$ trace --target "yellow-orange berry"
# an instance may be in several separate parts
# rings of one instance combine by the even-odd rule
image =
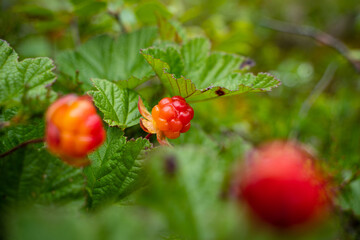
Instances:
[[[47,111],[46,116],[46,142],[49,150],[56,155],[69,164],[75,166],[84,166],[90,163],[87,158],[87,154],[93,151],[101,145],[105,141],[106,135],[101,119],[97,114],[91,98],[87,96],[80,97],[72,94],[63,97],[54,102]]]

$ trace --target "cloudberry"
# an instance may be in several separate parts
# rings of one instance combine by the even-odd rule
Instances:
[[[191,125],[190,121],[191,121],[194,115],[193,109],[186,101],[183,97],[179,96],[175,96],[171,98],[167,97],[159,101],[158,105],[154,106],[152,110],[151,114],[147,111],[141,99],[139,98],[138,108],[141,114],[144,118],[140,118],[140,125],[144,131],[154,134],[155,132],[157,135],[157,139],[161,145],[168,145],[166,138],[174,139],[179,137],[180,133],[184,133],[189,130]]]
[[[101,119],[97,114],[90,97],[86,96],[78,96],[71,94],[63,97],[54,102],[48,109],[46,113],[46,142],[49,150],[67,163],[74,166],[84,166],[89,164],[90,162],[87,157],[87,154],[93,151],[104,142],[106,135]]]
[[[329,202],[327,187],[327,183],[319,172],[314,166],[312,157],[299,146],[294,143],[275,141],[259,148],[253,151],[246,160],[246,166],[240,181],[239,188],[240,196],[247,204],[252,213],[259,219],[279,229],[288,229],[297,226],[303,225],[317,219],[324,214]]]

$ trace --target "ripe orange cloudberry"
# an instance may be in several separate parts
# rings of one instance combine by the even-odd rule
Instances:
[[[250,153],[246,161],[246,165],[240,180],[239,188],[240,198],[245,201],[254,215],[259,219],[278,229],[289,229],[298,226],[302,226],[320,219],[326,211],[330,201],[328,193],[328,184],[322,175],[314,165],[313,158],[299,146],[294,143],[275,141],[259,148]]]
[[[190,121],[191,121],[194,115],[193,109],[186,101],[183,97],[179,96],[175,96],[171,98],[167,97],[159,101],[158,105],[154,106],[152,110],[151,115],[147,110],[142,101],[139,97],[138,108],[141,114],[144,118],[140,118],[140,125],[144,131],[153,134],[157,134],[157,139],[161,145],[169,145],[166,138],[174,139],[179,137],[180,133],[184,133],[189,130],[191,125]]]
[[[71,94],[63,97],[54,102],[48,109],[46,113],[46,135],[45,139],[49,150],[53,153],[61,158],[64,162],[77,167],[88,165],[90,162],[86,155],[93,151],[103,143],[106,137],[106,133],[101,119],[97,114],[91,98],[87,96],[78,96]]]

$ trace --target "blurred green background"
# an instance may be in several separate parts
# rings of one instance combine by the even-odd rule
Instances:
[[[335,206],[336,217],[324,226],[306,236],[291,235],[293,239],[297,237],[305,239],[360,239],[360,180],[356,177],[360,169],[360,24],[360,4],[358,0],[291,0],[287,1],[275,0],[170,0],[166,1],[102,0],[0,0],[0,38],[5,40],[18,52],[20,59],[43,56],[55,58],[61,51],[74,48],[92,37],[103,34],[117,36],[144,26],[157,24],[156,14],[182,25],[186,37],[205,36],[211,40],[213,50],[239,54],[249,57],[249,66],[253,72],[270,72],[282,81],[282,85],[269,93],[249,94],[197,103],[193,106],[196,113],[194,130],[174,142],[178,145],[193,144],[183,151],[190,154],[197,146],[212,146],[217,151],[214,155],[226,159],[241,159],[246,150],[261,143],[274,139],[296,139],[307,146],[317,157],[336,184],[347,183],[341,190]],[[96,239],[180,239],[178,235],[170,236],[167,232],[159,238],[158,232],[166,232],[162,219],[156,214],[150,214],[145,209],[124,210],[120,207],[97,213],[90,218],[76,210],[81,204],[66,207],[69,215],[58,209],[15,210],[7,227],[8,239],[51,239]],[[234,216],[226,206],[218,206],[229,213],[217,232],[219,236],[214,239],[276,239],[283,238],[275,233],[258,231],[245,223],[244,217]],[[175,229],[192,233],[191,224],[174,222]],[[147,97],[150,105],[155,104],[159,99],[150,92]],[[212,239],[199,233],[199,239]],[[329,36],[325,33],[339,40],[334,42]],[[175,212],[168,219],[179,215]],[[161,190],[169,186],[159,186]],[[231,226],[235,221],[239,226]],[[338,47],[342,53],[333,48]]]

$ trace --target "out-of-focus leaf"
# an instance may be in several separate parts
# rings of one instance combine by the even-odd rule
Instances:
[[[45,100],[49,96],[47,86],[55,81],[55,75],[53,71],[55,67],[51,59],[42,57],[40,58],[26,59],[18,63],[18,54],[4,41],[0,39],[0,106],[7,106],[20,105],[22,98],[30,99],[34,99],[36,98]]]
[[[56,61],[60,71],[74,81],[77,77],[82,83],[82,89],[87,90],[92,89],[91,78],[97,78],[106,79],[114,82],[127,80],[131,77],[135,77],[144,81],[153,74],[150,67],[146,63],[139,53],[139,49],[151,46],[156,36],[157,31],[154,27],[149,27],[127,34],[121,35],[118,39],[114,39],[106,35],[95,37],[79,47],[77,50],[64,52],[57,56]],[[131,84],[132,87],[138,86],[135,84]],[[141,82],[136,83],[141,85]]]
[[[236,55],[214,52],[216,53],[209,53],[210,45],[206,39],[200,38],[190,40],[179,49],[170,46],[165,49],[157,48],[150,48],[142,50],[142,54],[165,86],[173,95],[180,95],[187,98],[190,102],[206,100],[223,96],[228,96],[248,92],[263,92],[268,91],[277,86],[281,83],[275,77],[267,73],[259,73],[257,76],[251,73],[243,73],[239,72],[239,68],[244,58]]]
[[[160,235],[160,231],[162,227],[162,223],[156,218],[156,215],[150,214],[137,208],[134,209],[115,206],[108,208],[91,215],[80,212],[74,213],[69,211],[69,208],[53,208],[32,209],[19,211],[14,211],[11,217],[7,218],[7,239],[18,240],[31,240],[35,239],[40,240],[62,240],[66,239],[71,240],[83,239],[92,240],[129,239],[144,240],[161,239]]]
[[[155,24],[157,20],[157,16],[159,16],[166,19],[170,18],[172,15],[163,4],[162,4],[158,1],[148,1],[138,5],[135,10],[135,13],[140,22],[147,24]]]
[[[16,6],[14,9],[14,11],[18,13],[25,14],[27,17],[41,19],[51,19],[54,17],[54,13],[50,10],[46,8],[40,6],[32,5],[22,5],[20,6]]]
[[[149,140],[140,138],[136,140],[127,141],[120,129],[114,128],[109,128],[107,132],[107,140],[97,151],[90,155],[90,159],[92,160],[92,164],[84,169],[84,172],[87,177],[88,207],[93,208],[103,205],[108,202],[112,202],[120,200],[136,190],[143,184],[144,179],[142,166],[144,159],[145,148],[151,147],[150,146]]]
[[[95,105],[104,113],[104,121],[108,123],[111,126],[117,126],[124,129],[125,128],[130,127],[139,123],[140,114],[137,107],[137,103],[139,95],[135,92],[133,90],[122,88],[113,83],[103,79],[93,79],[93,83],[97,90],[96,91],[92,91],[89,93],[93,96]]]
[[[22,56],[25,57],[42,57],[51,55],[52,48],[50,41],[43,37],[39,37],[35,36],[37,37],[31,37],[27,38],[22,41],[21,42],[17,48],[18,53]]]
[[[224,175],[224,165],[214,152],[206,148],[190,146],[186,147],[178,147],[177,149],[160,151],[151,158],[149,162],[149,166],[150,186],[144,194],[145,201],[153,207],[157,208],[166,218],[172,230],[179,234],[185,239],[218,239],[216,229],[221,225],[218,216],[222,208],[220,200],[221,192],[221,186]],[[223,211],[222,220],[227,218]]]
[[[77,200],[84,196],[84,179],[80,170],[64,164],[62,161],[48,153],[40,144],[35,144],[18,150],[4,158],[0,158],[0,196],[2,200],[0,204],[0,211],[6,210],[8,206],[16,206],[20,205],[25,206],[35,203],[40,204],[52,204],[57,203],[59,204]]]
[[[42,138],[44,135],[44,123],[43,119],[34,119],[29,122],[30,123],[25,124],[21,124],[5,128],[1,131],[0,132],[0,154],[5,152],[18,145],[23,142],[33,139]],[[3,119],[7,121],[11,119]]]
[[[159,34],[162,40],[167,41],[173,41],[177,43],[182,43],[185,38],[186,40],[186,36],[185,31],[178,22],[166,19],[166,18],[161,16],[157,16],[157,25],[159,30]]]
[[[106,9],[107,4],[106,1],[98,0],[71,0],[71,4],[72,3],[74,7],[74,11],[77,16],[86,17],[94,15]]]
[[[189,131],[185,134],[181,134],[180,137],[171,141],[173,143],[176,145],[189,145],[193,144],[196,145],[200,145],[204,147],[206,146],[206,147],[215,151],[216,152],[220,150],[220,146],[219,145],[212,136],[208,135],[198,124],[192,124],[192,125]]]
[[[342,208],[342,209],[353,212],[356,216],[360,216],[360,204],[358,199],[360,198],[360,179],[357,179],[357,180],[350,183],[344,190],[340,196],[339,194],[339,203]]]

